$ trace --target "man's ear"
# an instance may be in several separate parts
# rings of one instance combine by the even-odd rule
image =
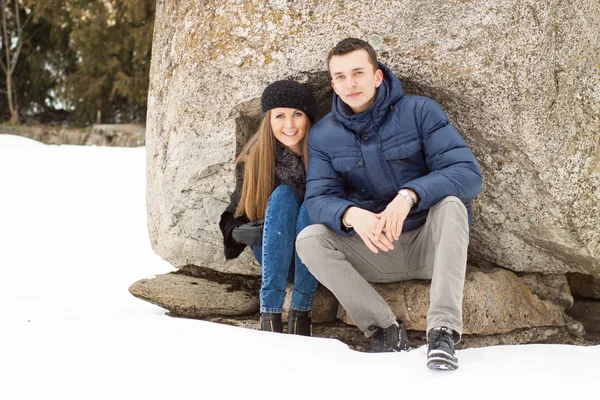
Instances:
[[[340,95],[339,94],[337,91],[333,80],[331,80],[331,85],[336,94]]]
[[[376,82],[375,87],[377,88],[382,84],[383,78],[383,73],[381,69],[378,69],[375,74],[376,78]]]

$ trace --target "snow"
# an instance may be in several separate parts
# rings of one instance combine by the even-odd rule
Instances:
[[[596,398],[598,389],[593,383],[599,374],[600,346],[584,347],[553,345],[502,346],[458,351],[460,369],[450,372],[427,370],[424,346],[407,353],[367,354],[353,351],[337,340],[272,334],[196,320],[175,319],[165,315],[165,310],[130,296],[126,288],[137,280],[174,269],[152,252],[147,231],[145,204],[145,148],[49,146],[21,137],[0,134],[0,400],[35,399],[251,399],[279,397],[289,399],[360,399],[371,398],[400,399],[528,399]]]

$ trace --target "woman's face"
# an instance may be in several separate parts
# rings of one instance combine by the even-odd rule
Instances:
[[[279,142],[286,146],[299,155],[302,153],[301,144],[302,141],[307,134],[308,117],[302,111],[291,108],[275,108],[271,110],[270,123],[274,135]]]

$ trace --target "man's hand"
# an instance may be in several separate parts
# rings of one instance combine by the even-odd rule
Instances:
[[[356,207],[349,207],[346,211],[343,217],[344,224],[351,226],[361,238],[368,248],[375,253],[378,253],[378,248],[384,251],[387,251],[394,248],[391,240],[391,236],[379,235],[379,238],[375,239],[375,235],[376,229],[380,220],[378,215],[363,209]]]
[[[399,193],[392,202],[388,204],[388,205],[384,211],[377,215],[379,220],[375,230],[375,240],[379,240],[383,231],[387,237],[393,240],[398,240],[402,232],[403,223],[410,211],[411,206],[406,198]],[[413,190],[405,189],[416,202],[417,197]]]

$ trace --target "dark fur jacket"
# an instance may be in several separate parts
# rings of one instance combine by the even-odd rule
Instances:
[[[234,217],[241,196],[243,183],[244,169],[243,163],[240,163],[236,171],[236,187],[230,198],[230,204],[222,214],[220,218],[219,226],[223,235],[224,243],[224,254],[226,259],[233,259],[238,257],[247,245],[238,243],[232,238],[232,230],[250,221],[245,215],[238,218]],[[288,185],[294,188],[299,195],[300,199],[304,198],[306,183],[305,172],[302,158],[285,146],[277,142],[275,162],[275,177],[274,188],[280,185]]]

